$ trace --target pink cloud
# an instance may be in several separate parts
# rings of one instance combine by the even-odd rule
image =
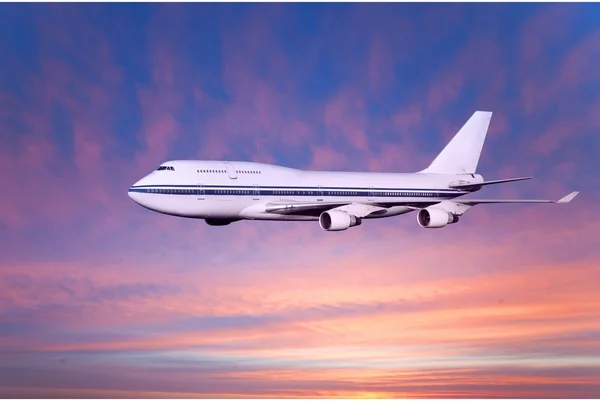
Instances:
[[[406,171],[415,166],[410,166],[409,159],[405,157],[408,153],[402,149],[401,146],[386,146],[383,151],[371,158],[368,163],[368,170],[375,172],[395,172]]]
[[[549,39],[545,49],[541,47],[539,51],[546,50],[537,57],[530,59],[528,55],[523,55],[521,69],[521,101],[528,114],[535,110],[546,110],[553,105],[559,105],[562,110],[584,108],[583,103],[575,93],[578,86],[584,82],[593,82],[598,76],[597,70],[591,67],[593,60],[600,52],[600,33],[596,31],[589,34],[582,39],[574,46],[570,47],[567,53],[561,56],[558,62],[552,62],[546,61],[553,50],[549,45],[557,43]],[[560,30],[551,34],[566,38],[570,32],[564,30]],[[550,31],[555,32],[554,28],[543,29],[539,26],[540,37]],[[574,13],[567,11],[565,18],[572,18]],[[539,63],[545,63],[549,68],[540,68]],[[569,26],[562,23],[558,25],[565,27]],[[568,103],[560,100],[571,99]]]
[[[438,78],[434,79],[434,82],[429,90],[426,103],[429,110],[436,110],[446,103],[451,102],[457,99],[465,82],[465,79],[462,73],[454,72],[445,72],[440,74]]]
[[[319,170],[324,170],[333,169],[337,170],[341,168],[341,166],[348,166],[348,160],[347,156],[343,153],[337,151],[329,147],[312,146],[312,161],[308,169]]]
[[[53,193],[51,184],[54,180],[54,176],[49,170],[50,166],[58,160],[57,147],[46,135],[48,124],[45,114],[14,109],[14,114],[24,125],[25,131],[16,143],[19,148],[19,152],[4,152],[0,157],[0,165],[7,171],[13,171],[13,174],[3,174],[2,183],[5,190],[3,221],[13,227],[25,228],[40,218],[44,218],[53,220],[63,218],[70,213],[68,208],[64,206],[65,198],[64,194],[58,193]],[[53,208],[39,204],[39,198],[58,202]],[[37,183],[35,185],[23,185],[23,182]],[[50,193],[46,194],[49,189]]]
[[[597,69],[592,66],[594,62],[600,55],[600,30],[587,36],[572,50],[565,56],[560,73],[558,75],[559,80],[558,84],[562,86],[571,87],[598,78],[600,74]]]
[[[345,140],[355,149],[361,151],[367,150],[368,143],[365,131],[366,125],[366,118],[364,108],[364,100],[357,94],[350,90],[346,90],[338,93],[328,101],[325,107],[324,121],[329,135]]]
[[[411,279],[411,274],[427,272],[429,266],[439,265],[435,254],[423,259],[423,248],[402,253],[404,260],[402,269],[394,268],[392,261],[398,255],[390,254],[370,262],[368,275],[362,267],[368,258],[356,251],[333,263],[325,263],[296,277],[278,268],[280,262],[262,263],[266,276],[244,275],[225,280],[226,273],[207,282],[203,275],[180,276],[167,279],[149,269],[146,280],[160,280],[163,285],[185,281],[188,286],[199,286],[204,290],[170,294],[165,297],[142,297],[98,303],[79,305],[89,314],[93,311],[94,321],[71,320],[77,325],[117,324],[124,318],[129,324],[160,323],[176,310],[178,314],[202,314],[211,311],[222,316],[244,313],[277,313],[283,316],[296,316],[291,323],[275,323],[269,327],[278,328],[277,336],[289,339],[281,344],[282,350],[321,345],[332,346],[319,332],[343,328],[347,336],[336,340],[336,346],[364,341],[376,341],[379,346],[402,344],[417,347],[443,333],[447,342],[473,346],[483,346],[498,339],[521,341],[544,334],[559,334],[564,331],[599,327],[595,321],[594,278],[597,273],[582,260],[565,269],[563,264],[524,264],[522,256],[515,256],[513,261],[523,265],[518,269],[452,278],[443,277]],[[220,329],[201,333],[192,331],[178,334],[128,340],[74,344],[68,349],[146,349],[237,342],[251,335],[259,342],[251,346],[260,353],[276,351],[270,341],[276,333],[259,326],[245,329]],[[31,287],[9,290],[8,296],[29,304],[73,301],[114,281],[117,275],[111,274],[109,266],[109,271],[81,271],[81,279],[67,279],[68,292],[52,291],[51,276]],[[474,265],[480,266],[495,255],[502,255],[507,246],[522,246],[502,243],[495,251],[483,246],[480,255],[469,254]],[[458,251],[455,244],[439,251],[445,255]],[[567,327],[565,320],[577,315],[582,317],[587,316]],[[132,270],[125,282],[140,283]],[[42,340],[45,348],[66,349]],[[209,292],[211,285],[218,289],[217,304],[213,306],[216,294]],[[562,294],[561,298],[546,298],[547,293]],[[399,323],[405,328],[401,331],[393,330]],[[534,282],[523,277],[539,277]],[[304,336],[307,341],[300,342],[298,335]],[[567,236],[575,241],[580,235]],[[496,302],[500,299],[506,300],[502,305]],[[84,273],[93,274],[84,280]],[[114,309],[115,301],[119,308],[117,313]],[[78,269],[67,269],[73,274]]]
[[[153,91],[148,91],[140,90],[139,94],[139,98],[144,118],[144,127],[142,130],[142,134],[145,146],[144,150],[140,151],[136,157],[138,165],[148,168],[149,165],[154,166],[166,160],[170,147],[177,137],[179,127],[176,119],[168,108],[164,107],[164,102],[160,95],[166,95],[163,93],[157,93]]]
[[[573,20],[576,15],[576,6],[560,4],[560,6],[554,5],[548,6],[536,13],[525,22],[521,31],[522,40],[520,49],[522,58],[527,62],[532,62],[540,59],[540,57],[545,57],[544,51],[547,47],[560,41],[567,37],[571,26],[573,26]]]
[[[377,94],[391,84],[394,78],[394,62],[390,51],[383,37],[377,35],[372,41],[369,48],[369,53],[367,59],[367,74],[369,87],[372,93]]]
[[[557,116],[548,126],[541,135],[536,137],[533,146],[533,150],[542,156],[547,157],[559,150],[564,144],[573,139],[573,135],[576,134],[581,138],[583,136],[582,132],[585,132],[588,125],[588,120],[581,117],[569,116]]]
[[[508,120],[506,116],[502,113],[497,112],[493,114],[492,121],[488,129],[488,134],[487,139],[491,139],[490,143],[491,142],[501,139],[502,135],[506,135],[510,129],[510,125]]]
[[[422,120],[422,111],[420,108],[413,104],[408,109],[404,109],[397,112],[393,115],[392,120],[394,125],[394,129],[398,131],[400,134],[405,135],[410,133],[409,129],[414,127],[418,125]]]
[[[171,146],[179,136],[179,126],[176,116],[183,106],[183,101],[181,91],[181,79],[176,80],[175,75],[179,73],[175,66],[180,70],[184,68],[183,61],[174,54],[163,44],[159,43],[152,48],[152,74],[153,80],[152,84],[146,87],[138,87],[137,93],[141,108],[143,122],[141,134],[144,144],[144,148],[137,152],[136,159],[139,166],[147,170],[149,165],[153,166],[165,161]]]
[[[309,139],[314,137],[314,131],[312,127],[301,114],[295,99],[296,81],[290,78],[296,69],[302,69],[306,66],[292,65],[285,55],[285,49],[275,33],[282,9],[267,7],[242,19],[241,24],[242,35],[227,29],[223,31],[223,77],[230,100],[220,101],[204,98],[202,103],[197,104],[199,108],[211,106],[216,111],[205,121],[198,121],[197,130],[202,133],[203,145],[198,154],[200,158],[230,157],[232,143],[250,144],[252,148],[243,150],[247,153],[256,152],[261,161],[273,160],[272,155],[274,147],[293,150],[306,144]],[[266,68],[268,72],[266,78],[262,68]]]
[[[11,144],[19,148],[19,152],[2,156],[5,162],[18,167],[10,178],[11,196],[11,225],[18,224],[22,229],[41,222],[63,222],[81,215],[90,204],[107,202],[107,192],[115,181],[109,168],[119,163],[105,164],[105,155],[114,149],[111,120],[104,118],[116,101],[110,97],[121,79],[120,70],[114,65],[111,47],[101,33],[83,15],[73,20],[81,35],[76,38],[65,34],[66,25],[56,24],[48,25],[46,19],[36,21],[45,34],[40,37],[40,45],[36,54],[40,61],[41,74],[21,83],[26,101],[12,104],[12,119],[23,127],[20,138]],[[52,134],[53,109],[58,104],[68,113],[68,124],[73,128],[74,160],[64,160]],[[77,63],[73,64],[57,56],[57,50],[75,54],[81,49],[83,36],[96,47],[94,52],[84,52],[75,57]],[[26,181],[35,184],[26,186],[19,184]],[[80,72],[79,67],[83,67],[89,75]],[[60,132],[63,138],[67,132]],[[59,11],[51,7],[51,12]],[[73,204],[75,197],[79,201]],[[45,200],[41,205],[39,199]],[[67,181],[73,185],[66,185]]]
[[[457,101],[466,85],[476,85],[484,89],[478,93],[474,104],[475,109],[486,109],[497,101],[500,92],[505,89],[507,78],[503,66],[503,61],[496,38],[488,36],[483,36],[471,39],[457,51],[444,67],[439,70],[433,79],[426,97],[425,103],[430,111],[434,111],[446,105],[451,104]]]
[[[8,265],[2,276],[28,273],[31,283],[18,286],[0,280],[0,290],[10,302],[36,309],[53,304],[76,305],[82,316],[57,311],[51,316],[64,327],[72,329],[100,329],[107,327],[171,327],[149,336],[144,329],[127,338],[84,338],[61,341],[42,335],[2,341],[6,348],[63,352],[67,350],[119,352],[186,349],[189,356],[196,349],[228,358],[258,361],[294,361],[289,376],[322,377],[324,386],[340,378],[356,377],[365,387],[374,386],[374,379],[402,372],[411,377],[431,374],[431,370],[455,365],[467,355],[472,357],[466,367],[458,370],[465,381],[473,380],[473,370],[493,368],[495,361],[488,356],[502,354],[517,358],[545,339],[545,349],[563,349],[551,361],[593,345],[582,341],[569,344],[568,337],[582,331],[598,330],[595,254],[580,253],[581,258],[552,262],[553,254],[540,251],[545,247],[555,250],[585,244],[591,247],[598,223],[587,218],[585,203],[577,212],[564,217],[540,208],[504,212],[501,219],[493,212],[489,227],[498,234],[492,239],[480,238],[481,227],[489,222],[474,221],[469,215],[459,223],[470,227],[451,227],[466,234],[458,236],[451,231],[419,232],[412,214],[386,223],[366,222],[367,231],[348,231],[344,237],[330,237],[311,224],[288,226],[273,224],[240,225],[239,238],[269,243],[269,251],[244,262],[244,269],[236,269],[230,255],[220,255],[224,259],[210,271],[178,268],[176,263],[103,265]],[[196,328],[179,324],[179,318],[240,317],[275,319],[239,327]],[[377,365],[371,369],[339,370],[304,367],[316,364],[353,364],[359,359]],[[160,286],[184,285],[179,292],[148,293],[137,287],[142,276],[144,283]],[[278,381],[270,372],[237,372],[243,377]],[[94,299],[97,291],[118,294],[118,287],[135,296]],[[159,230],[166,245],[197,238],[170,237],[167,229]],[[524,377],[504,370],[507,381]],[[243,244],[260,253],[254,241]],[[460,261],[448,262],[456,253],[461,255]],[[519,368],[528,367],[529,363],[514,361]],[[402,225],[400,219],[411,219],[414,223]],[[217,233],[213,236],[227,238],[231,233]],[[0,303],[0,313],[12,306]],[[362,245],[348,249],[348,241]],[[229,372],[223,375],[231,380],[236,376]],[[546,235],[562,226],[557,235]],[[319,235],[320,241],[310,240],[311,235]],[[291,261],[288,254],[300,255]]]

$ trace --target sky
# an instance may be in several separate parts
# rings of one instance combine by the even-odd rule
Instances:
[[[600,221],[595,214],[600,193],[600,5],[594,4],[4,4],[0,9],[0,396],[25,397],[591,397],[600,395]],[[168,159],[225,159],[273,163],[295,168],[406,173],[424,168],[476,109],[494,112],[478,171],[489,180],[533,175],[534,180],[484,189],[477,197],[525,197],[556,199],[575,189],[582,193],[568,205],[493,205],[472,207],[457,224],[438,230],[420,229],[413,214],[371,221],[341,233],[323,232],[316,222],[239,222],[223,227],[209,227],[203,221],[164,216],[139,207],[126,196],[128,187]]]

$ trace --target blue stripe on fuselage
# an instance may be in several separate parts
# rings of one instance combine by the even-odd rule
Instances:
[[[395,197],[404,197],[421,198],[425,197],[436,198],[452,198],[469,193],[468,191],[459,191],[451,189],[394,188],[373,188],[347,187],[325,187],[321,188],[313,187],[255,186],[198,185],[144,185],[129,188],[129,192],[147,193],[169,195],[196,195],[200,194],[218,196],[257,196],[306,196],[313,197],[317,196],[338,197],[357,197],[355,196],[386,198]]]
[[[294,187],[290,186],[279,186],[259,185],[253,186],[231,185],[212,185],[208,184],[196,185],[162,185],[156,184],[154,185],[147,185],[133,186],[129,189],[158,188],[169,188],[192,189],[198,188],[200,186],[207,188],[242,189],[251,189],[258,188],[263,189],[290,190],[326,190],[341,191],[343,190],[352,191],[430,191],[439,192],[466,193],[466,191],[461,191],[454,189],[449,189],[437,188],[433,189],[421,188],[376,188],[354,187],[318,187],[298,186]]]

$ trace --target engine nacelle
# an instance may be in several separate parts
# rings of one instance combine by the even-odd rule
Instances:
[[[440,208],[430,207],[431,208],[421,209],[417,216],[417,220],[419,225],[424,228],[440,228],[444,227],[448,224],[452,224],[458,222],[459,218],[458,216]]]
[[[328,231],[340,231],[345,230],[353,226],[357,226],[361,224],[361,219],[357,217],[351,215],[345,212],[337,210],[333,210],[331,211],[327,211],[322,213],[319,218],[319,223],[322,229]]]

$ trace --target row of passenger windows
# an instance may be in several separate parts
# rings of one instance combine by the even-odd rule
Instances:
[[[228,172],[226,170],[214,169],[204,169],[202,170],[197,170],[198,173],[224,173]],[[241,174],[261,174],[261,172],[260,171],[248,170],[236,170],[236,173]]]
[[[147,189],[147,191],[151,193],[168,194],[194,194],[196,193],[196,189],[181,189],[161,188],[159,189]]]
[[[277,191],[272,191],[273,196],[274,195],[317,195],[317,193],[322,196],[322,192],[313,191],[307,190],[293,190]]]
[[[415,196],[430,197],[434,197],[435,195],[434,193],[428,192],[399,192],[401,193],[395,192],[381,192],[377,191],[372,193],[375,196]]]
[[[268,191],[262,190],[263,195],[303,195],[308,196],[312,195],[327,196],[368,196],[411,196],[434,197],[436,194],[428,192],[418,192],[414,193],[404,192],[368,192],[370,193],[353,191],[321,191],[299,190],[275,191]],[[151,193],[170,194],[193,194],[197,193],[197,189],[183,189],[161,188],[159,189],[147,189],[147,191]],[[226,190],[216,190],[215,193],[220,194],[249,195],[260,190],[243,189],[233,190],[228,189]]]
[[[436,195],[434,193],[426,192],[381,192],[379,191],[366,193],[365,191],[361,192],[353,191],[320,191],[298,190],[285,190],[283,191],[273,191],[273,195],[304,195],[347,196],[357,196],[361,195],[366,196],[413,196],[433,197]]]
[[[241,195],[248,195],[252,194],[253,191],[249,190],[216,190],[216,193],[219,194]]]

